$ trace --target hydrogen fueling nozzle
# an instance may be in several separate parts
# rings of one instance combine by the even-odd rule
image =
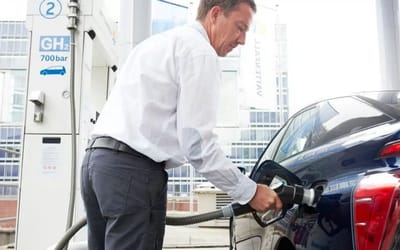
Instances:
[[[273,210],[266,211],[265,213],[258,213],[248,204],[242,205],[238,203],[233,203],[225,206],[215,211],[187,217],[167,217],[166,222],[167,225],[184,225],[193,224],[210,220],[223,217],[229,217],[236,216],[252,212],[255,219],[261,226],[266,226],[284,217],[287,210],[291,208],[294,204],[302,205],[315,206],[319,200],[321,192],[317,190],[304,188],[301,184],[301,180],[292,173],[275,162],[271,161],[265,161],[249,176],[257,183],[268,185],[271,188],[277,193],[282,202],[283,206],[282,210],[278,214]]]
[[[308,189],[303,187],[299,185],[295,185],[293,186],[284,184],[284,182],[279,181],[281,184],[277,184],[276,180],[282,179],[278,176],[273,179],[273,183],[270,186],[277,194],[281,200],[283,205],[284,210],[291,208],[295,204],[302,205],[304,204],[310,206],[314,206],[318,201],[320,197],[320,192],[313,189]],[[248,204],[242,205],[235,203],[230,204],[226,207],[231,207],[231,216],[236,216],[255,211]]]
[[[319,200],[321,193],[320,191],[312,189],[308,189],[296,184],[292,186],[291,185],[287,185],[285,180],[278,176],[275,176],[269,186],[275,191],[281,200],[283,205],[282,210],[278,212],[272,209],[264,212],[257,212],[248,204],[242,205],[238,203],[233,203],[221,208],[220,210],[219,217],[230,217],[242,215],[248,213],[253,213],[253,216],[260,226],[265,227],[283,218],[286,214],[287,210],[291,208],[294,204],[301,205],[315,206]],[[171,218],[167,218],[167,224],[171,223]],[[174,224],[177,225],[184,225],[182,224]],[[192,216],[198,218],[200,217],[194,216]],[[172,220],[174,223],[176,222]]]
[[[287,209],[291,208],[295,204],[299,205],[304,204],[311,206],[315,205],[319,199],[319,193],[311,189],[306,189],[300,186],[290,186],[282,183],[280,186],[273,188],[280,198],[283,204],[282,212],[276,214],[274,210],[269,210],[261,216],[261,219],[255,218],[262,226],[266,226],[284,217]],[[218,218],[237,216],[252,212],[253,213],[258,213],[248,204],[242,205],[238,203],[232,203],[217,210],[210,212],[192,216],[180,217],[166,217],[166,225],[185,225],[194,224]]]
[[[302,186],[297,184],[291,185],[286,185],[286,181],[278,176],[275,176],[272,181],[270,187],[277,193],[283,204],[289,205],[292,204],[304,204],[310,206],[314,206],[318,201],[320,197],[320,192],[312,188],[308,189]]]

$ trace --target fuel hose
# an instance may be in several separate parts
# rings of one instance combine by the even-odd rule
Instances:
[[[166,216],[166,224],[174,226],[190,225],[225,217],[227,218],[244,214],[254,211],[248,204],[242,205],[238,203],[232,203],[217,210],[192,216],[176,217]],[[298,185],[292,186],[282,184],[273,188],[284,204],[302,204],[313,205],[320,199],[320,192],[316,192],[316,190],[310,189],[306,189]],[[62,250],[67,245],[69,241],[87,222],[86,218],[82,218],[67,231],[62,238],[56,245],[54,249],[57,250]]]

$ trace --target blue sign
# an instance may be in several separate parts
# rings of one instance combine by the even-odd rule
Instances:
[[[43,0],[40,5],[39,9],[40,15],[47,19],[53,19],[60,15],[62,8],[61,2],[58,0]]]
[[[68,52],[70,48],[70,36],[40,36],[40,46],[39,50],[43,52]]]

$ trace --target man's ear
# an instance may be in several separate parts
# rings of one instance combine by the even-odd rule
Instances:
[[[215,22],[220,14],[223,12],[222,8],[219,6],[215,6],[210,9],[209,13],[211,20],[212,23],[216,23]]]

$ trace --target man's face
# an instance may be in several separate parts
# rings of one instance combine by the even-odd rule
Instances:
[[[213,17],[213,21],[212,30],[210,38],[211,44],[214,48],[219,56],[223,57],[227,55],[231,51],[239,44],[244,45],[246,37],[246,32],[248,31],[251,21],[252,21],[253,11],[250,6],[246,3],[240,3],[237,8],[233,9],[226,16],[222,10],[219,6],[215,6],[211,12]]]

